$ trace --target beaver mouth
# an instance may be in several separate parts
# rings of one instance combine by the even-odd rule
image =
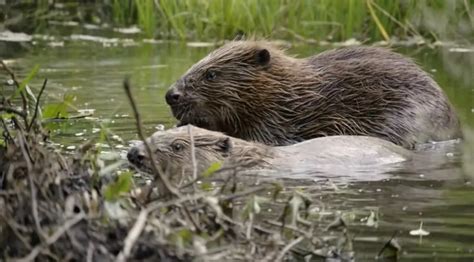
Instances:
[[[171,108],[173,115],[178,121],[177,127],[178,127],[190,124],[196,126],[207,129],[211,129],[212,125],[209,117],[201,112],[200,112],[194,107],[189,104],[183,104],[181,105],[171,106]]]

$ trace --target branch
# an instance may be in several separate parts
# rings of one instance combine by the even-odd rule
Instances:
[[[140,138],[144,144],[151,161],[152,165],[152,169],[155,175],[155,179],[158,183],[158,186],[162,186],[159,191],[160,196],[162,194],[166,195],[170,193],[174,194],[174,195],[179,197],[179,192],[171,185],[166,177],[161,173],[156,165],[155,158],[150,146],[147,142],[143,132],[142,124],[140,115],[137,108],[136,104],[131,92],[131,88],[130,85],[128,77],[123,81],[123,86],[130,103],[133,110],[137,128],[138,134]]]
[[[47,77],[44,81],[41,89],[36,100],[35,109],[33,116],[30,123],[27,128],[27,131],[31,131],[30,130],[34,123],[37,117],[38,112],[39,110],[39,106],[40,100],[44,90],[45,90],[48,81]]]
[[[81,214],[65,222],[63,226],[58,229],[42,244],[37,245],[27,256],[16,260],[14,260],[18,262],[22,261],[20,262],[36,261],[35,260],[39,253],[41,253],[43,249],[52,244],[56,242],[64,233],[83,219],[85,218],[85,214]]]
[[[121,262],[125,262],[130,255],[131,252],[135,243],[143,230],[146,224],[148,213],[147,209],[142,209],[135,223],[124,241],[124,246],[122,250],[117,256],[116,261]]]
[[[5,106],[0,105],[0,111],[4,111],[8,113],[12,113],[17,115],[25,119],[27,116],[26,112],[11,107]]]
[[[3,60],[0,60],[0,65],[2,65],[2,68],[9,74],[15,85],[17,89],[20,89],[20,85],[13,71],[5,64]],[[22,101],[22,107],[24,112],[27,112],[27,108],[28,104],[27,98],[25,97],[24,92],[20,92],[20,94]],[[26,121],[26,117],[25,115],[25,119]],[[25,123],[26,125],[26,122]]]

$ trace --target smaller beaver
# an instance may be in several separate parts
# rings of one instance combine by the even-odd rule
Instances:
[[[378,167],[401,162],[411,159],[413,153],[388,141],[374,137],[360,136],[334,136],[311,139],[294,145],[273,147],[228,136],[222,133],[208,130],[189,125],[193,135],[198,174],[202,173],[212,164],[216,162],[222,163],[224,167],[234,166],[246,169],[269,169],[287,171],[306,169],[311,170],[331,170],[330,166],[342,166],[350,168]],[[152,147],[158,167],[171,174],[191,173],[193,168],[191,155],[190,138],[187,125],[165,131],[158,131],[147,139],[147,143]],[[128,160],[137,167],[146,170],[151,170],[151,163],[143,143],[129,149],[127,156]]]
[[[334,135],[358,135],[379,137],[410,149],[415,145],[429,141],[447,140],[462,137],[457,115],[445,94],[433,79],[410,59],[384,48],[368,47],[350,47],[331,50],[306,58],[293,58],[267,41],[233,41],[217,49],[191,67],[167,92],[166,100],[181,125],[191,124],[246,140],[272,145],[289,145],[313,138]]]

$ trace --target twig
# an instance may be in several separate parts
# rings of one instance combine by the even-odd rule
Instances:
[[[12,142],[13,140],[13,139],[9,131],[7,124],[6,124],[4,119],[1,116],[0,118],[0,122],[1,122],[4,129],[4,131],[2,135],[4,136],[5,140],[5,142]]]
[[[300,229],[299,228],[295,226],[287,225],[283,223],[277,221],[269,220],[264,220],[263,222],[267,223],[267,224],[275,226],[280,227],[283,229],[288,229],[300,234],[302,234],[308,237],[309,237],[313,234],[312,233],[311,231],[307,231]]]
[[[275,261],[282,261],[286,253],[290,251],[293,247],[303,240],[305,239],[303,238],[305,237],[301,236],[291,242],[285,246],[278,256]]]
[[[34,181],[32,175],[32,166],[31,162],[30,157],[26,151],[25,141],[22,135],[21,134],[18,136],[20,148],[26,162],[27,168],[27,174],[30,191],[31,198],[31,202],[32,214],[34,219],[36,230],[38,234],[42,240],[46,238],[46,237],[42,229],[39,221],[38,206],[36,196],[36,189],[34,185]]]
[[[166,194],[171,193],[176,196],[180,195],[178,191],[170,184],[168,180],[159,170],[156,165],[155,158],[150,146],[147,142],[145,137],[143,133],[142,127],[141,118],[139,113],[134,99],[131,92],[131,88],[130,85],[128,77],[123,81],[123,86],[125,90],[135,116],[137,130],[140,138],[143,142],[150,158],[152,168],[155,175],[155,180],[157,180],[159,188],[161,186],[159,189],[159,194],[168,195]]]
[[[201,233],[203,231],[202,229],[196,221],[195,219],[190,212],[186,205],[182,205],[182,209],[183,209],[185,214],[191,222],[195,228],[198,233]]]
[[[86,262],[93,262],[93,256],[95,249],[95,247],[93,243],[91,242],[89,242],[88,249],[87,248]]]
[[[23,118],[24,119],[25,119],[27,115],[26,112],[16,109],[12,108],[13,107],[8,107],[0,105],[0,111],[4,111],[8,113],[12,113],[17,115]]]
[[[42,250],[48,246],[56,242],[64,233],[83,219],[85,218],[85,214],[80,214],[71,219],[67,221],[48,238],[47,238],[45,242],[36,246],[27,256],[19,259],[13,260],[14,261],[21,262],[25,262],[34,261],[35,259]]]
[[[143,230],[146,224],[148,213],[147,209],[142,209],[134,225],[130,231],[129,232],[125,240],[124,241],[124,246],[122,250],[117,256],[116,261],[121,262],[125,262],[130,255],[131,252],[135,243]]]
[[[0,60],[0,65],[2,65],[3,69],[9,74],[15,85],[17,89],[20,89],[20,85],[13,71],[5,64],[3,60]],[[24,112],[27,112],[28,108],[27,109],[28,103],[28,101],[25,95],[24,96],[24,92],[20,92],[20,94],[22,101],[22,108]],[[26,120],[26,116],[25,119],[25,123],[27,123]]]
[[[173,205],[178,206],[188,201],[196,201],[206,197],[210,195],[207,193],[201,193],[199,194],[195,193],[197,194],[183,196],[178,199],[174,199],[166,202],[158,202],[150,203],[147,207],[147,212],[151,212],[158,209],[168,207]]]
[[[40,100],[44,90],[45,90],[48,80],[47,78],[46,78],[43,83],[42,88],[41,88],[37,98],[36,99],[35,110],[32,118],[29,125],[28,124],[27,131],[30,131],[32,126],[35,121],[36,120],[39,109],[39,106]]]
[[[188,133],[190,138],[191,152],[191,158],[193,170],[193,179],[196,180],[197,178],[197,165],[195,153],[195,147],[193,134],[191,125],[188,125]]]
[[[227,201],[231,200],[245,196],[259,192],[263,190],[267,189],[267,186],[261,186],[257,187],[248,189],[250,190],[242,191],[238,192],[231,195],[224,196],[219,198],[220,201]]]

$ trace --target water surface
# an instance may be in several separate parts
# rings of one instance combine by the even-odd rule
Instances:
[[[373,259],[383,245],[396,230],[402,249],[402,261],[472,261],[474,257],[474,189],[472,183],[474,175],[473,153],[474,147],[474,92],[472,68],[474,64],[474,52],[452,52],[447,48],[414,47],[395,49],[412,57],[439,82],[455,106],[461,118],[466,138],[460,145],[431,151],[397,172],[380,172],[376,170],[347,174],[324,174],[312,172],[293,174],[270,178],[284,181],[288,189],[299,188],[323,204],[328,216],[321,218],[321,224],[326,224],[338,214],[343,214],[354,237],[354,247],[358,261]],[[44,77],[49,79],[44,103],[60,102],[66,94],[74,96],[73,104],[76,109],[95,109],[92,117],[53,125],[52,138],[65,148],[78,145],[86,140],[98,135],[98,128],[105,127],[116,135],[114,151],[126,151],[127,141],[137,138],[135,124],[128,101],[124,94],[122,83],[125,76],[131,76],[134,95],[144,122],[145,130],[149,135],[159,126],[171,127],[175,122],[164,100],[165,91],[187,68],[209,52],[213,47],[191,47],[185,43],[151,43],[131,40],[105,43],[82,37],[76,37],[74,41],[53,40],[19,44],[2,44],[2,53],[20,77],[24,77],[35,64],[40,64],[41,70],[31,85],[36,93]],[[321,51],[322,47],[300,45],[289,50],[300,57]],[[430,234],[422,238],[410,235],[410,231],[418,228],[421,223]],[[367,219],[371,213],[377,214],[379,220],[374,224],[368,224]]]

